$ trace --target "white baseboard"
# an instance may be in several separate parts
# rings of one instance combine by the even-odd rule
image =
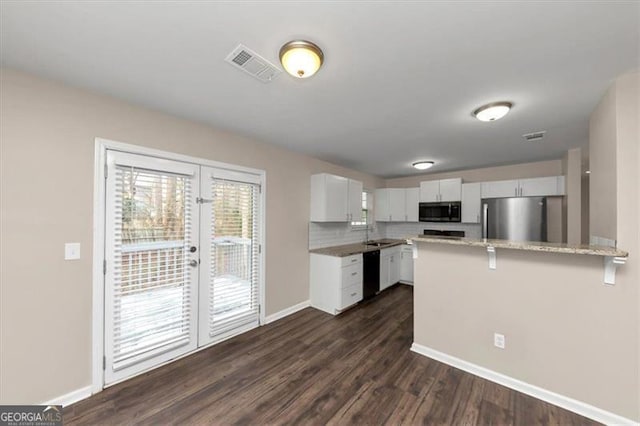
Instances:
[[[265,324],[268,324],[283,318],[294,313],[306,308],[310,306],[310,299],[305,301],[297,304],[265,317]]]
[[[92,386],[90,385],[76,390],[42,403],[41,405],[58,405],[67,406],[89,397],[92,395]]]
[[[634,421],[585,403],[553,392],[502,374],[427,347],[414,342],[411,347],[411,351],[457,368],[472,374],[515,390],[602,423],[610,425],[631,425],[638,426],[640,423]]]

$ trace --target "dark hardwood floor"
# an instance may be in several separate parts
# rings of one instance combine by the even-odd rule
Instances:
[[[591,420],[411,352],[412,334],[412,287],[399,285],[337,317],[310,308],[110,388],[90,398],[65,408],[64,424],[142,424],[151,425],[174,424],[343,424],[522,425],[548,424],[569,425],[597,424]]]

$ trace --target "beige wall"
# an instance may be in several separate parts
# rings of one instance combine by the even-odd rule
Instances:
[[[309,175],[319,172],[329,172],[361,180],[368,188],[383,187],[382,180],[289,151],[199,124],[9,70],[3,68],[1,83],[1,226],[0,383],[0,403],[39,403],[91,384],[92,232],[94,141],[97,137],[266,170],[267,181],[266,222],[266,313],[271,314],[306,300],[309,296],[308,222],[309,218]],[[64,242],[81,242],[82,260],[63,261]]]
[[[582,192],[581,188],[582,182],[582,153],[580,148],[574,148],[567,151],[563,160],[563,173],[565,176],[565,183],[566,195],[564,198],[564,209],[566,229],[566,241],[571,244],[580,244],[582,239],[582,221],[581,217],[582,211]]]
[[[386,187],[393,188],[418,187],[421,181],[461,177],[465,183],[530,178],[563,175],[562,159],[545,161],[503,166],[464,170],[452,172],[423,174],[407,177],[388,179],[385,181]]]
[[[605,95],[590,118],[590,163],[591,235],[617,239],[619,248],[629,252],[627,263],[617,269],[615,286],[603,286],[603,259],[599,257],[551,254],[497,249],[497,270],[488,271],[486,251],[478,248],[421,244],[415,267],[414,305],[415,315],[414,340],[420,344],[636,421],[640,421],[640,134],[639,128],[640,73],[620,77]],[[493,332],[505,333],[507,344],[505,351],[493,348],[492,341]]]
[[[604,286],[603,281],[603,259],[595,256],[541,253],[502,249],[497,249],[497,270],[489,270],[486,250],[482,248],[421,243],[415,265],[414,302],[414,339],[416,343],[539,387],[589,404],[630,419],[640,420],[638,366],[638,282],[630,279],[628,265],[620,266],[616,286]],[[493,347],[494,332],[505,334],[507,347],[503,350]]]

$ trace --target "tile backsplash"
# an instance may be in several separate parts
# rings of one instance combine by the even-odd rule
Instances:
[[[309,222],[309,249],[313,249],[362,242],[366,239],[366,233],[364,229],[352,229],[351,225],[347,223],[325,222],[327,223],[315,222]],[[386,225],[382,223],[378,223],[369,230],[369,240],[385,238],[385,229]]]
[[[465,231],[467,237],[474,238],[481,238],[481,226],[478,224],[442,223],[391,223],[377,222],[373,228],[369,232],[369,239],[373,239],[390,238],[399,239],[422,234],[424,229],[451,230],[460,230]],[[313,249],[355,243],[364,241],[366,236],[364,229],[352,229],[351,225],[347,223],[331,223],[309,222],[309,249]]]

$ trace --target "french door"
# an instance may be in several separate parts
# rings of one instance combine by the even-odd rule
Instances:
[[[106,158],[107,163],[105,227],[105,250],[104,337],[105,359],[104,383],[109,385],[259,324],[259,285],[260,179],[257,175],[215,169],[194,164],[108,150]]]
[[[202,346],[235,334],[240,330],[255,327],[259,322],[258,280],[259,276],[259,228],[260,220],[259,202],[260,184],[258,176],[226,170],[202,167],[201,190],[203,203],[201,210],[203,221],[201,228],[201,241],[207,241],[201,247],[202,262],[200,276],[200,313],[199,341]]]

